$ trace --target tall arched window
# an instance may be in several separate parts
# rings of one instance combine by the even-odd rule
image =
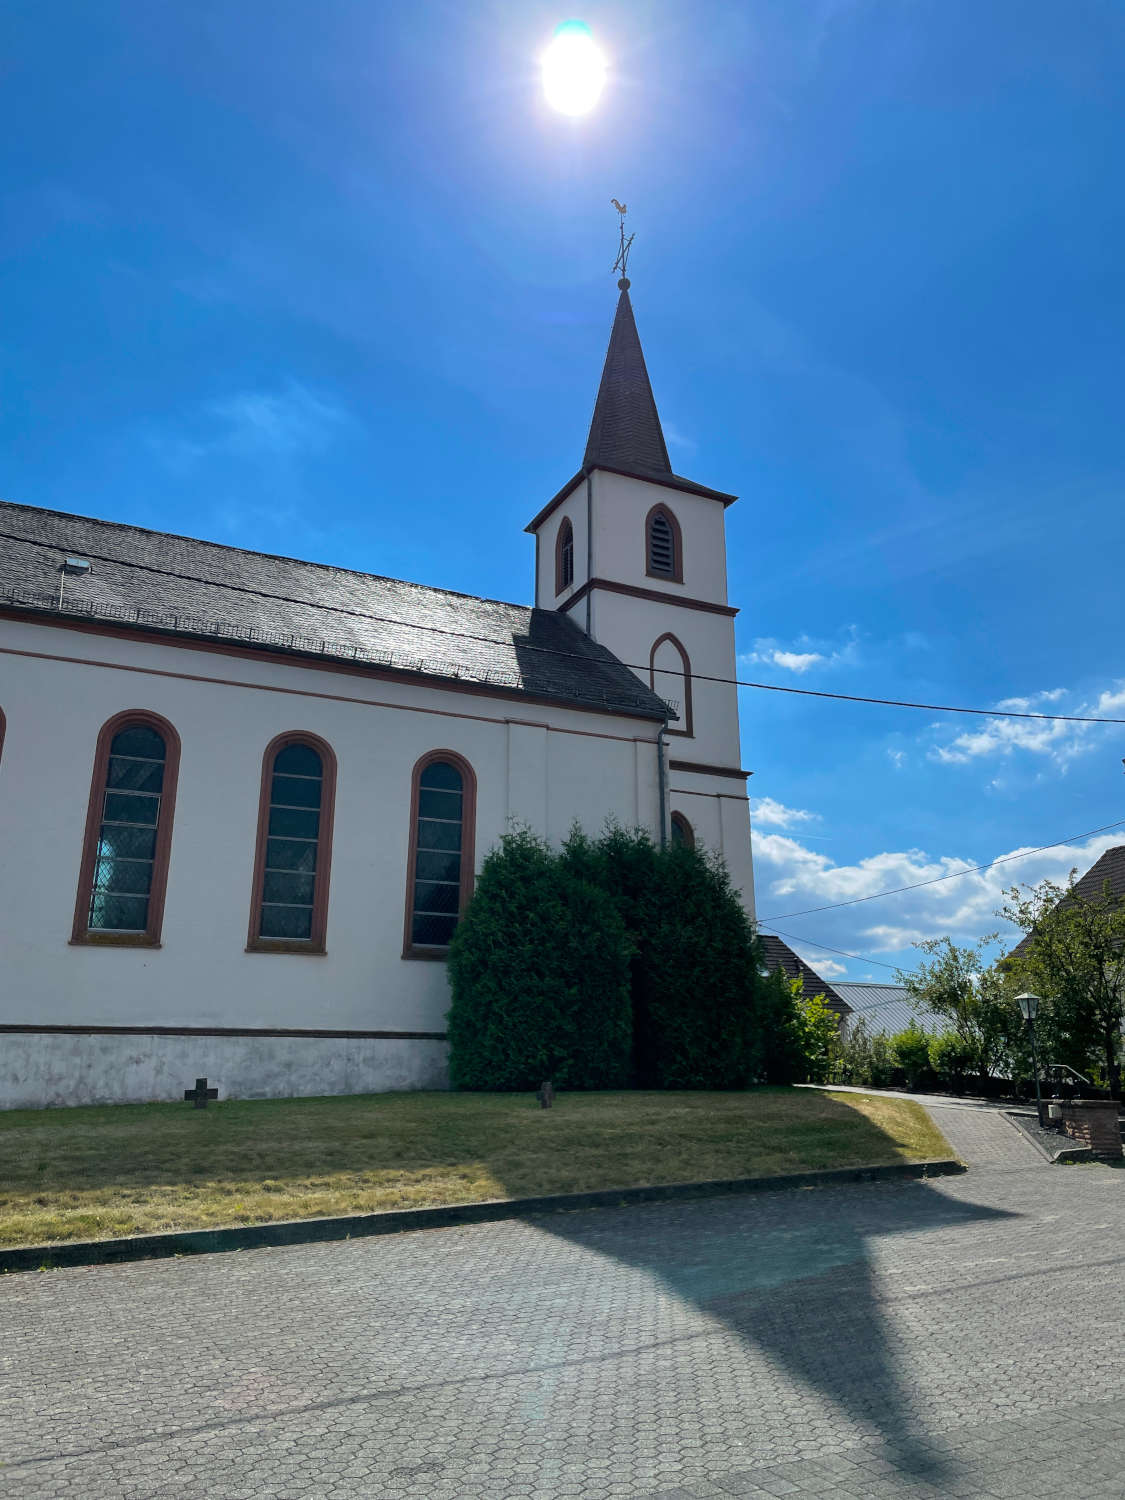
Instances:
[[[71,941],[80,944],[160,946],[180,749],[179,736],[164,718],[141,709],[117,715],[102,726],[97,742]]]
[[[475,809],[475,776],[467,761],[453,752],[439,749],[419,759],[413,770],[404,957],[443,958],[460,915],[473,890]]]
[[[679,583],[683,582],[682,539],[679,524],[671,510],[661,503],[651,509],[646,518],[645,532],[646,564],[646,574]]]
[[[695,836],[691,824],[681,812],[675,811],[671,815],[671,841],[673,845],[681,845],[691,848],[695,848]]]
[[[4,742],[6,729],[6,719],[2,708],[0,708],[0,759],[2,759]]]
[[[274,739],[266,749],[263,764],[251,913],[247,948],[251,951],[320,954],[325,952],[336,769],[334,752],[319,736],[291,731]]]
[[[569,518],[564,518],[557,533],[556,540],[556,594],[560,594],[574,582],[574,543],[573,528]]]
[[[654,644],[650,653],[650,684],[654,692],[663,699],[674,702],[678,708],[678,720],[667,729],[669,734],[690,736],[694,734],[693,719],[691,665],[686,650],[676,636],[666,632]]]

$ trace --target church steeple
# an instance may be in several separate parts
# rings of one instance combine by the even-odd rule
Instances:
[[[583,461],[584,468],[604,467],[640,475],[671,476],[672,470],[632,310],[627,281],[623,278],[614,322]]]

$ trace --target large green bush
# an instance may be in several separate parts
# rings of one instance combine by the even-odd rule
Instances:
[[[736,1088],[780,1077],[792,1065],[793,996],[773,993],[759,970],[754,932],[720,860],[680,845],[659,850],[646,834],[611,827],[596,841],[576,831],[557,855],[528,832],[509,834],[489,856],[451,947],[451,1079],[459,1088],[526,1089],[549,1077],[561,1088]]]
[[[608,1089],[628,1085],[631,1069],[630,939],[613,902],[599,886],[562,867],[558,857],[528,831],[508,833],[484,861],[473,898],[452,940],[448,964],[453,999],[448,1017],[451,1081],[466,1089],[528,1090],[549,1079],[562,1089]]]

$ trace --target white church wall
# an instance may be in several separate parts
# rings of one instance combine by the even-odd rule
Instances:
[[[734,887],[740,894],[746,909],[752,917],[755,910],[749,807],[743,783],[731,779],[701,773],[673,770],[670,774],[670,809],[681,814],[689,822],[697,844],[720,853],[726,863]]]
[[[443,1032],[448,996],[444,962],[403,960],[411,770],[420,756],[439,747],[456,751],[472,764],[477,778],[476,854],[478,863],[515,814],[556,838],[575,820],[596,831],[610,808],[639,807],[640,822],[656,829],[655,780],[639,791],[636,779],[646,758],[655,763],[656,724],[288,664],[27,623],[3,622],[0,633],[0,705],[8,720],[0,772],[0,1022],[66,1026],[151,1026]],[[119,711],[142,708],[161,714],[176,726],[182,745],[161,949],[69,945],[95,743],[101,724]],[[326,955],[246,953],[262,755],[272,737],[289,730],[313,731],[331,744],[338,764]],[[409,1062],[406,1052],[400,1067],[432,1080],[429,1061]],[[137,1048],[119,1045],[121,1067]]]
[[[587,517],[586,482],[583,478],[570,492],[539,528],[537,565],[536,600],[538,607],[551,610],[562,604],[586,580],[588,522]],[[563,522],[568,519],[571,523],[574,540],[574,574],[572,584],[556,595],[556,574],[555,570],[556,542]]]
[[[593,552],[593,576],[667,593],[671,597],[688,597],[725,605],[727,598],[724,505],[716,500],[598,469],[593,476],[594,547]],[[676,517],[682,536],[683,583],[647,575],[645,522],[651,508],[660,503]]]

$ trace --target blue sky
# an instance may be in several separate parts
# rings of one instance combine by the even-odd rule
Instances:
[[[1125,12],[1114,2],[890,0],[598,3],[573,13],[533,0],[393,6],[366,0],[166,6],[41,0],[6,7],[2,45],[3,284],[0,290],[0,492],[6,497],[516,600],[530,598],[531,546],[522,526],[579,463],[613,307],[614,195],[630,204],[634,306],[675,467],[743,498],[727,515],[740,661],[748,677],[853,693],[1125,715],[1121,588],[1123,485],[1120,358],[1125,330],[1125,228],[1119,169],[1125,143]],[[754,771],[760,912],[777,916],[943,873],[1125,818],[1122,727],[1052,731],[742,692],[743,763]],[[895,965],[924,934],[989,932],[1004,872],[778,924],[826,974],[889,976],[875,965],[817,956],[813,941]],[[613,68],[601,106],[579,122],[550,113],[541,100],[535,61],[557,22],[576,12],[590,23]],[[1085,866],[1123,830],[1009,867],[1023,880]]]

